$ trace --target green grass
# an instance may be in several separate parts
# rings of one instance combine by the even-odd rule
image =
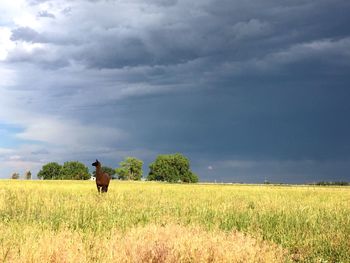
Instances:
[[[235,230],[276,243],[287,249],[294,259],[309,262],[350,262],[350,187],[286,186],[260,185],[189,185],[142,182],[111,182],[108,194],[98,195],[94,182],[88,181],[17,181],[2,180],[0,184],[0,228],[11,229],[14,238],[21,238],[21,231],[26,228],[54,231],[63,229],[88,235],[102,236],[116,228],[125,232],[137,226],[179,224],[183,226],[200,226],[210,231],[220,231],[224,232]]]

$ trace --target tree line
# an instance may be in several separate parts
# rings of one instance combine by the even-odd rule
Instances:
[[[321,181],[319,182],[318,182],[310,184],[311,185],[328,186],[350,186],[350,183],[345,181],[333,181],[335,182],[329,181]]]
[[[176,153],[177,154],[159,155],[156,160],[149,165],[149,173],[145,179],[149,181],[183,182],[188,183],[194,183],[198,182],[198,176],[191,171],[189,159],[182,154]],[[88,168],[83,163],[76,161],[69,161],[61,165],[56,162],[51,162],[44,165],[36,176],[40,179],[47,180],[86,180],[92,178]],[[102,166],[102,170],[112,176],[112,179],[127,180],[141,180],[143,173],[143,161],[133,157],[127,157],[119,163],[119,167],[114,169],[107,166]],[[92,175],[95,176],[95,170]]]

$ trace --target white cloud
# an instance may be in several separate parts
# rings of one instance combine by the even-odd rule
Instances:
[[[9,160],[14,161],[20,160],[23,158],[19,155],[13,155],[9,157]]]
[[[11,1],[2,1],[0,5],[0,13],[2,14],[0,18],[0,22],[2,22],[2,24],[12,24],[13,22],[13,17],[15,17],[19,15],[23,12],[23,9],[26,5],[26,1],[24,0],[13,0]]]
[[[0,178],[9,178],[13,172],[18,172],[21,174],[28,170],[35,172],[32,174],[36,174],[47,159],[47,153],[41,149],[44,146],[40,146],[33,144],[25,144],[12,148],[0,148],[0,159],[2,164],[2,168],[0,171]],[[42,154],[39,152],[42,151]]]
[[[27,122],[23,132],[16,134],[17,137],[24,140],[31,140],[44,142],[53,145],[71,147],[76,149],[81,147],[84,148],[90,145],[91,148],[101,145],[107,145],[110,143],[117,142],[126,136],[125,134],[116,128],[106,127],[90,124],[82,124],[77,121],[65,119],[56,119],[52,116],[46,117],[31,118],[31,120]]]
[[[0,79],[1,77],[0,86],[0,91],[2,92],[2,88],[14,86],[16,84],[17,76],[17,72],[14,70],[10,68],[5,66],[4,64],[0,62]],[[0,99],[0,101],[6,99],[4,98]],[[2,93],[2,97],[4,96],[4,93]],[[1,112],[0,114],[1,116]]]
[[[9,155],[14,153],[14,149],[6,148],[0,148],[0,157],[4,156],[5,155]]]
[[[9,28],[5,27],[0,27],[0,62],[5,60],[7,55],[9,51],[15,47],[15,43],[13,43],[10,39],[11,34],[11,30]]]

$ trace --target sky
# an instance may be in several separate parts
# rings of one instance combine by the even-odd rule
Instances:
[[[203,181],[261,183],[265,180],[278,183],[307,183],[321,181],[350,181],[350,2],[346,0],[264,0],[219,0],[16,0],[0,1],[0,178],[9,178],[14,171],[22,174],[29,169],[35,175],[45,163],[54,161],[62,164],[66,161],[76,160],[85,163],[92,172],[91,163],[97,158],[105,165],[115,168],[126,156],[134,156],[144,161],[144,176],[149,172],[148,166],[159,154],[182,153],[190,159],[192,169]]]

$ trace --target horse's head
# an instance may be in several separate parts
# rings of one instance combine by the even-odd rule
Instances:
[[[94,167],[100,166],[100,162],[96,159],[96,160],[93,164],[92,162],[92,166],[96,166]]]

